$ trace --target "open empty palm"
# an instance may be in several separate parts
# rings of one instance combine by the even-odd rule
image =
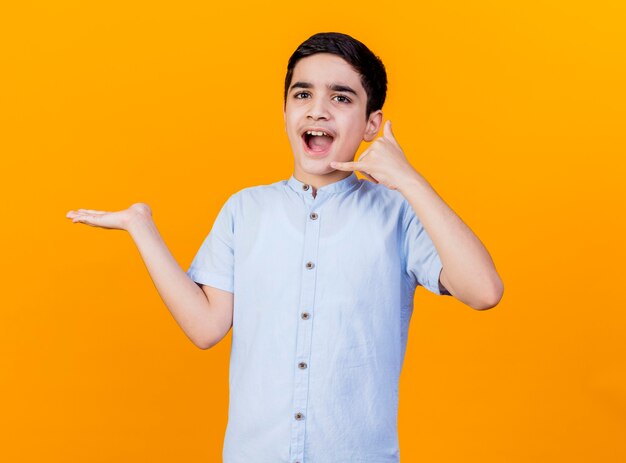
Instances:
[[[151,209],[146,203],[135,203],[125,210],[112,212],[87,209],[70,210],[66,215],[74,223],[78,222],[97,227],[113,229],[118,229],[127,230],[131,221],[141,215],[151,215]]]

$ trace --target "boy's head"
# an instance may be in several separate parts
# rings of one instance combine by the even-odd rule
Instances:
[[[289,59],[284,91],[284,110],[285,128],[294,154],[296,179],[319,187],[346,177],[348,173],[330,168],[330,162],[335,161],[341,162],[352,161],[362,141],[373,141],[382,125],[382,107],[385,100],[387,84],[386,72],[383,63],[365,45],[349,36],[341,33],[320,33],[314,35],[301,44]]]
[[[387,87],[387,77],[384,65],[380,59],[366,46],[361,42],[348,35],[334,32],[327,32],[315,34],[299,45],[288,61],[284,87],[284,102],[286,106],[288,89],[291,83],[295,66],[302,58],[318,53],[329,53],[339,56],[352,66],[361,77],[361,82],[367,94],[366,119],[373,111],[381,110],[385,102]]]

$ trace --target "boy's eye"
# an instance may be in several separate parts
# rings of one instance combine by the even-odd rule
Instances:
[[[294,95],[294,98],[298,99],[302,99],[308,96],[310,96],[309,92],[299,92]]]
[[[337,98],[337,102],[338,101],[342,103],[349,103],[352,101],[347,97],[342,95],[338,95],[334,98]]]

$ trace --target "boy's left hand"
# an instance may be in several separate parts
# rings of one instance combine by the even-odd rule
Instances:
[[[393,190],[396,190],[403,185],[418,173],[410,164],[396,140],[392,132],[391,125],[391,121],[388,120],[384,125],[383,136],[378,138],[362,153],[357,161],[353,162],[331,162],[330,167],[340,170],[347,171],[353,171],[357,170],[363,174],[372,181],[376,183],[380,183]]]

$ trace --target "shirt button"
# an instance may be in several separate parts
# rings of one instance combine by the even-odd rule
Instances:
[[[298,365],[299,368],[301,369],[305,369],[307,368],[307,364],[304,362],[300,362]]]
[[[310,187],[308,184],[304,184],[303,183],[302,188],[304,191],[308,191]]]
[[[301,413],[299,412],[295,414],[295,419],[298,420],[302,420],[304,419],[304,415]]]
[[[309,319],[310,315],[309,313],[305,312],[304,312],[301,314],[301,318],[305,320]]]
[[[314,212],[310,214],[310,218],[313,220],[316,220],[318,218],[318,214]]]
[[[314,264],[313,263],[309,261],[309,262],[306,263],[306,267],[307,269],[311,269],[314,268]]]

